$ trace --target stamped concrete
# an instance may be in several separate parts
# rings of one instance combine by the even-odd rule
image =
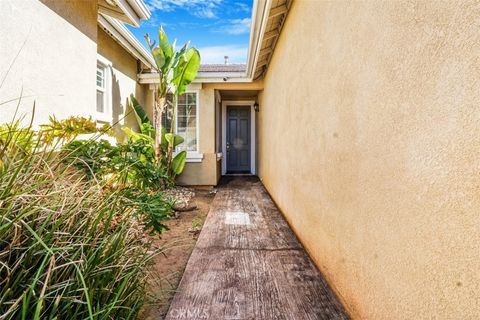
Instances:
[[[348,319],[348,316],[321,274],[311,261],[259,180],[252,177],[226,177],[221,183],[202,231],[166,317],[167,320],[182,319],[242,320],[247,319],[300,319]]]

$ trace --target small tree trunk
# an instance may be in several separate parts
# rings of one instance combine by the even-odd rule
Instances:
[[[161,151],[162,129],[162,117],[164,109],[165,103],[165,97],[157,96],[156,103],[154,110],[154,119],[156,131],[155,138],[155,159],[158,165],[160,163],[161,157]]]
[[[172,177],[173,176],[173,172],[171,167],[174,149],[175,148],[173,145],[169,144],[167,154],[168,152],[167,159],[167,169],[168,175]],[[173,135],[175,131],[175,127],[174,129],[175,123],[176,110],[177,100],[176,95],[173,95],[172,108],[172,117],[171,122],[170,133]],[[173,138],[173,143],[175,140],[175,138]]]

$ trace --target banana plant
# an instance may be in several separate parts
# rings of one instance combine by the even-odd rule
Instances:
[[[195,48],[188,48],[189,43],[184,44],[182,48],[177,51],[175,47],[176,41],[170,44],[167,36],[162,27],[160,27],[158,35],[158,47],[155,41],[151,41],[148,33],[145,38],[155,62],[156,68],[159,75],[159,84],[157,88],[155,96],[154,117],[154,126],[156,131],[155,142],[155,158],[159,162],[162,155],[162,125],[161,121],[163,113],[166,111],[167,101],[167,96],[170,92],[174,96],[172,115],[172,124],[170,134],[174,135],[173,126],[176,113],[176,102],[179,95],[185,93],[187,87],[196,77],[200,64],[200,56],[199,51]],[[173,137],[172,143],[168,143],[166,153],[168,168],[170,168],[173,160],[172,157],[175,146]]]
[[[185,165],[187,153],[185,150],[181,150],[175,157],[171,158],[171,153],[168,155],[171,160],[167,162],[169,170],[168,175],[173,179],[178,175],[182,173]],[[176,147],[184,142],[184,138],[182,136],[171,133],[165,134],[165,139],[168,144],[168,151],[174,150]]]
[[[154,143],[156,134],[154,130],[152,130],[152,124],[147,114],[139,103],[132,94],[130,97],[130,104],[135,114],[140,129],[140,133],[135,133],[129,128],[124,128],[123,130],[130,139],[136,140],[141,139],[150,141]],[[164,163],[167,168],[168,174],[171,179],[174,179],[177,175],[181,174],[185,166],[187,151],[181,151],[172,159],[171,163]],[[175,134],[166,132],[165,128],[162,128],[161,135],[161,145],[165,151],[169,149],[173,150],[184,141],[183,137]]]

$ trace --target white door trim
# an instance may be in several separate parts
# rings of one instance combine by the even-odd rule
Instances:
[[[251,153],[250,158],[250,162],[251,174],[256,174],[256,131],[256,114],[254,108],[255,101],[251,100],[241,100],[237,101],[222,101],[222,151],[223,155],[222,162],[222,175],[225,175],[227,171],[227,156],[228,158],[226,147],[226,130],[227,125],[226,116],[227,106],[233,106],[237,105],[246,106],[250,106],[251,118],[251,134],[250,149]]]

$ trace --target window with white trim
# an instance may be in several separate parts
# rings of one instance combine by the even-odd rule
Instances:
[[[97,62],[96,79],[96,111],[100,113],[106,113],[107,111],[107,71],[106,73],[107,67],[101,63]]]
[[[174,132],[184,138],[184,142],[178,146],[176,151],[180,151],[185,150],[193,153],[198,152],[198,92],[188,92],[179,96],[177,100],[176,117],[174,127]],[[171,107],[167,107],[167,109],[162,118],[162,124],[169,133],[171,126],[171,118],[172,112]],[[173,104],[171,102],[173,97],[171,95],[167,97],[170,106]]]

